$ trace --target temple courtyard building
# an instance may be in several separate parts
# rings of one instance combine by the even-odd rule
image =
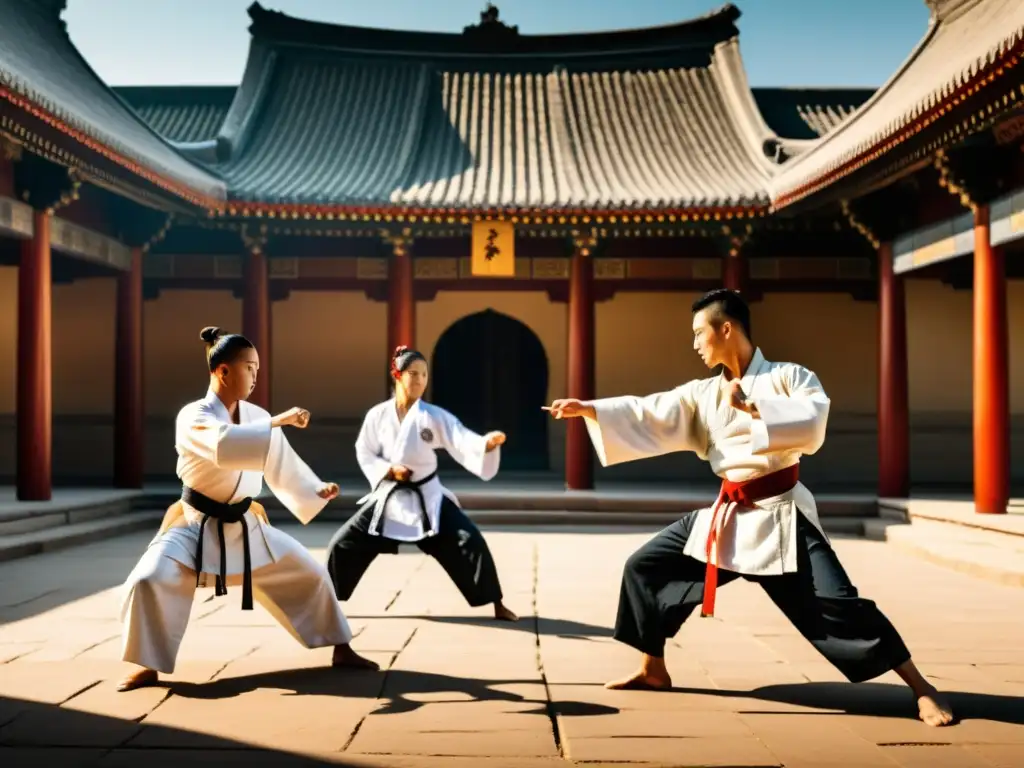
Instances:
[[[912,486],[973,492],[978,512],[1005,512],[1012,485],[1024,485],[1024,326],[1024,4],[1016,0],[929,0],[931,23],[899,69],[878,90],[750,88],[743,62],[735,6],[659,28],[544,36],[521,34],[491,7],[460,34],[419,33],[315,23],[252,4],[249,59],[238,87],[110,87],[98,78],[66,35],[60,0],[0,0],[0,482],[16,485],[20,500],[47,500],[56,486],[138,487],[174,477],[173,417],[183,404],[202,395],[207,381],[198,329],[209,324],[244,333],[256,343],[266,370],[253,399],[275,411],[299,405],[313,412],[312,427],[289,437],[321,477],[358,476],[352,444],[366,410],[386,396],[388,356],[398,343],[417,347],[431,360],[430,400],[455,412],[471,429],[507,431],[504,470],[562,478],[570,490],[619,479],[709,484],[708,468],[685,455],[601,469],[581,425],[549,422],[540,407],[554,398],[646,394],[707,374],[692,349],[690,302],[704,291],[725,284],[751,301],[754,339],[769,359],[798,361],[816,372],[833,400],[827,442],[800,470],[810,487],[906,497]]]

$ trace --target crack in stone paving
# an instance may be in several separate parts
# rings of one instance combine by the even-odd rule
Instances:
[[[247,651],[234,658],[231,659],[225,663],[213,673],[207,682],[211,682],[217,679],[220,674],[231,664],[237,661],[239,661],[250,656],[259,650],[259,646],[254,646]]]
[[[426,555],[423,555],[420,560],[419,565],[415,568],[413,570],[402,585],[398,589],[384,608],[384,613],[388,612],[406,588],[412,581],[413,577],[426,565]]]
[[[395,652],[383,674],[380,687],[375,698],[378,701],[382,699],[390,671],[401,654],[411,643],[418,631],[419,626],[413,628],[408,637],[399,649]],[[353,742],[365,721],[373,712],[371,711],[364,715],[357,723],[343,746],[338,752],[346,752]]]
[[[0,661],[0,666],[6,665],[18,660],[26,657],[38,651],[42,646],[30,650],[16,655],[1,662]]]
[[[60,707],[67,703],[76,697],[101,684],[104,680],[97,680],[88,684],[77,690],[62,700],[57,702],[55,706]],[[0,722],[0,728],[4,728],[13,723],[28,711],[16,712],[10,719]]]
[[[566,759],[557,713],[552,697],[543,661],[539,624],[540,620],[538,608],[539,560],[539,543],[534,542],[532,552],[532,604],[536,653],[535,658],[537,669],[543,684],[545,693],[545,704],[552,731],[554,743],[560,757]]]
[[[119,638],[121,636],[118,634],[103,639],[88,646],[72,656],[73,660],[105,643]]]
[[[214,681],[230,664],[250,656],[258,650],[259,646],[255,646],[238,656],[227,661],[220,667],[208,678],[207,683]],[[164,689],[164,696],[146,713],[132,720],[141,725],[145,719],[151,715],[164,703],[170,700],[173,695],[173,691],[168,687]],[[114,749],[119,749],[124,747],[137,736],[139,732],[135,732]]]
[[[14,603],[0,605],[0,609],[11,609],[25,606],[31,603],[62,591],[59,587],[54,589],[47,590],[41,593]]]

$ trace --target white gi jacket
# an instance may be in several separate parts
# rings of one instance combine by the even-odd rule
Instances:
[[[487,482],[497,474],[500,463],[500,445],[487,453],[485,438],[468,429],[454,416],[444,409],[421,400],[415,402],[400,423],[396,400],[392,398],[371,408],[366,415],[355,444],[357,460],[373,491],[360,500],[360,504],[377,499],[370,531],[376,531],[382,519],[381,535],[391,540],[413,542],[423,539],[428,534],[424,529],[419,498],[412,490],[399,489],[384,503],[389,484],[381,482],[393,464],[411,469],[413,483],[427,477],[437,471],[436,450],[445,449],[460,465]],[[442,499],[446,497],[458,506],[458,498],[435,477],[420,488],[433,533],[438,532]]]
[[[815,453],[824,442],[830,402],[814,372],[793,363],[771,363],[757,349],[741,381],[742,389],[759,410],[760,420],[732,407],[724,392],[725,374],[684,384],[672,390],[643,397],[625,396],[592,400],[597,419],[584,418],[602,467],[678,451],[691,451],[710,463],[712,471],[721,478],[739,482],[760,477],[799,463],[801,456]],[[759,501],[750,509],[731,502],[720,516],[717,565],[727,570],[752,575],[775,575],[797,572],[797,508],[821,531],[813,494],[800,482],[789,492]],[[711,507],[700,510],[683,553],[706,563],[706,547],[713,511]]]

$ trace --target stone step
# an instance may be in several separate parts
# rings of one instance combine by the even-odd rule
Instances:
[[[652,513],[668,515],[675,519],[685,512],[709,506],[714,500],[716,491],[646,491],[640,488],[635,491],[624,490],[606,491],[522,490],[505,488],[489,489],[453,487],[453,491],[466,511],[539,511],[561,513],[591,512],[596,513]],[[851,494],[824,494],[815,497],[820,517],[876,517],[878,513],[877,501],[874,496]],[[352,489],[344,488],[339,496],[320,513],[317,520],[342,521],[348,518],[356,507],[356,503],[366,492],[366,488]],[[136,507],[167,507],[179,497],[178,491],[146,492],[136,503]],[[274,519],[286,519],[291,517],[274,495],[267,494],[259,499]]]
[[[572,510],[475,510],[467,510],[468,516],[483,528],[507,526],[578,529],[588,527],[645,528],[654,531],[676,522],[683,513],[676,511],[667,512],[619,511],[596,512]],[[823,526],[828,533],[862,536],[864,517],[829,516],[820,518]],[[267,509],[272,524],[279,525],[295,522],[295,518],[282,509]],[[348,517],[327,518],[323,513],[316,518],[316,522],[330,522],[339,524]]]
[[[162,508],[119,513],[108,517],[77,522],[0,537],[0,562],[89,543],[149,528],[155,534],[164,514]],[[670,524],[679,518],[679,512],[591,512],[571,510],[473,510],[471,517],[483,527],[503,526],[560,527],[577,530],[581,527],[603,527],[648,528],[653,531]],[[862,536],[865,523],[878,521],[860,517],[831,516],[822,518],[822,525],[829,534]],[[288,513],[282,510],[271,512],[272,521],[277,524],[295,521]]]
[[[149,528],[155,534],[163,516],[163,511],[129,511],[96,519],[87,519],[11,535],[0,536],[0,562],[89,543]]]
[[[134,507],[134,502],[140,492],[109,491],[59,492],[48,502],[10,502],[0,505],[0,538],[8,536],[45,530],[66,525],[113,517],[130,513]]]
[[[895,513],[876,519],[868,519],[863,522],[864,534],[867,538],[886,542],[909,554],[950,569],[1009,586],[1024,587],[1024,537],[996,531],[968,527],[950,522],[922,519],[900,520]]]

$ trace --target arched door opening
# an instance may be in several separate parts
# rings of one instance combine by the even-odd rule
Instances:
[[[508,438],[502,450],[502,470],[535,471],[549,469],[547,421],[541,407],[546,404],[548,384],[548,365],[543,345],[530,328],[514,318],[489,309],[457,320],[440,336],[433,354],[431,378],[431,401],[451,412],[470,429],[482,434],[492,430],[502,430]],[[448,469],[454,463],[439,454],[439,464]]]

